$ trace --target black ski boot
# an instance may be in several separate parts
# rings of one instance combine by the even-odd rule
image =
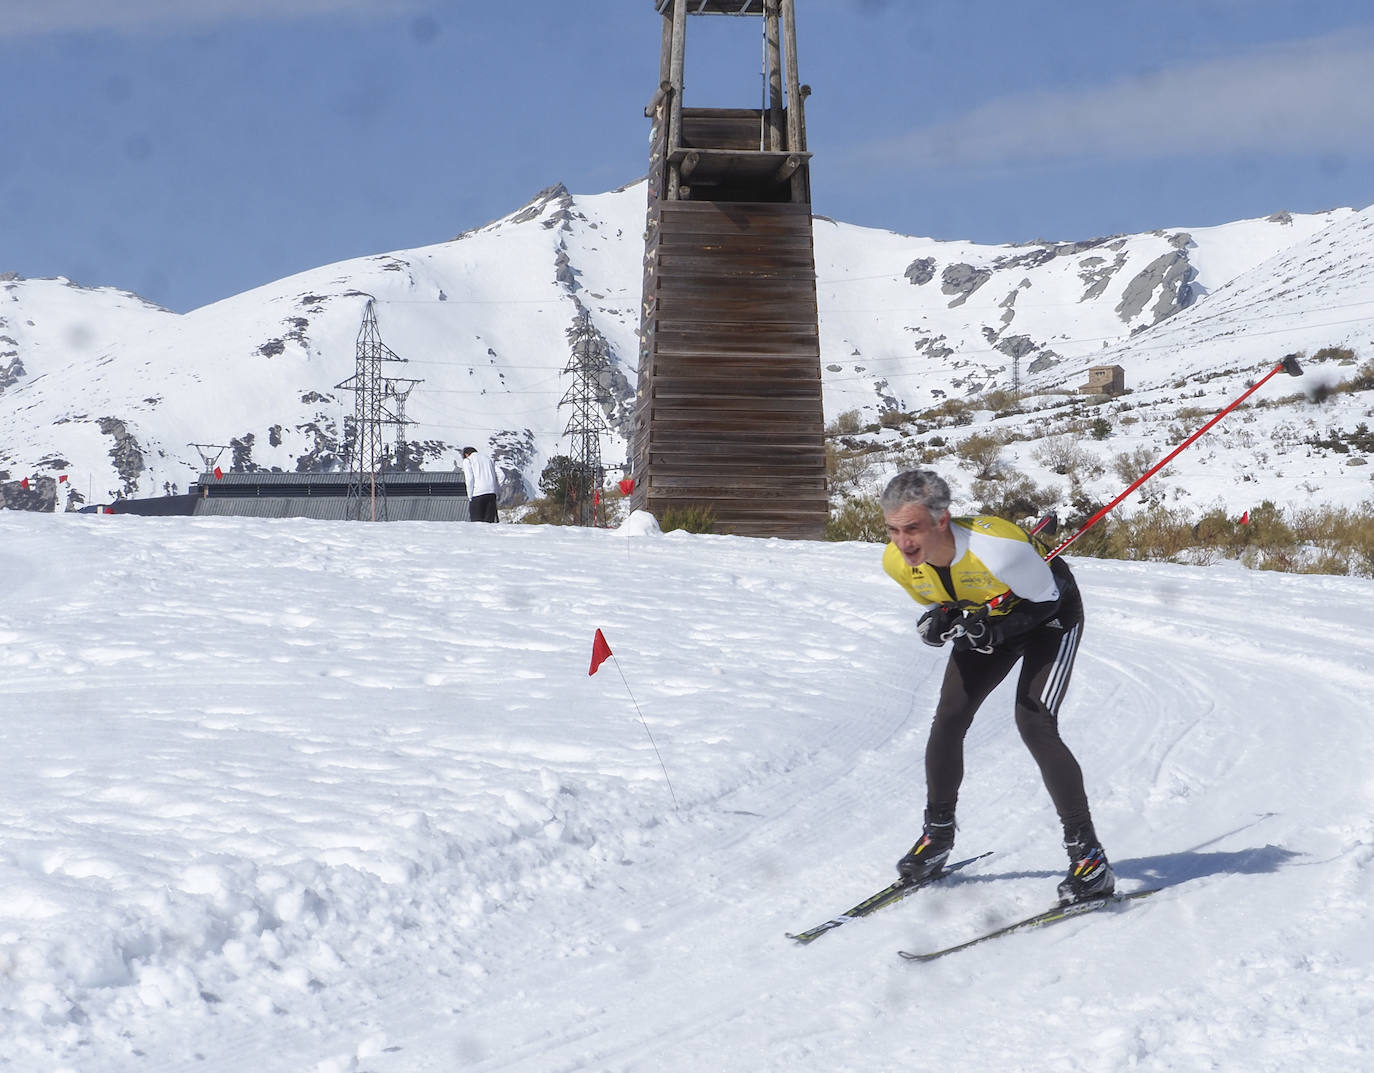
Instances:
[[[1075,902],[1108,897],[1113,894],[1115,887],[1114,874],[1106,855],[1100,845],[1092,828],[1087,827],[1072,835],[1066,834],[1064,845],[1069,857],[1070,864],[1067,876],[1057,887],[1061,906]]]
[[[948,857],[954,844],[955,828],[954,812],[944,810],[932,811],[928,807],[924,813],[924,826],[922,835],[907,853],[897,862],[897,871],[902,878],[912,882],[924,881],[938,874]]]

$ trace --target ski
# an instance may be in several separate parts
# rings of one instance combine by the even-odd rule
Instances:
[[[787,937],[801,944],[810,943],[820,936],[854,919],[866,916],[880,909],[893,904],[923,888],[990,855],[992,850],[966,859],[944,868],[936,875],[917,882],[900,879],[857,904],[844,913],[810,929],[797,933],[788,933]]]
[[[927,953],[915,953],[903,950],[898,952],[902,958],[912,961],[928,962],[1003,936],[1042,927],[1108,908],[1117,908],[1127,902],[1152,895],[1164,888],[1151,888],[1123,894],[1117,893],[1101,898],[1089,899],[1055,907],[993,930],[953,946]]]

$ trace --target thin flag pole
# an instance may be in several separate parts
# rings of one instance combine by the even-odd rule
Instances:
[[[594,675],[604,660],[608,658],[614,663],[639,717],[662,770],[676,811],[681,809],[661,754],[624,673],[603,635],[601,630],[597,629],[593,645],[593,652],[589,675]]]
[[[611,659],[622,679],[638,714],[661,767],[676,810],[681,810],[667,771],[666,766],[650,731],[647,723],[631,690],[617,659],[612,654]]]

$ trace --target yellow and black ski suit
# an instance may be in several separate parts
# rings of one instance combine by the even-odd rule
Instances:
[[[1091,828],[1091,817],[1080,766],[1058,732],[1058,712],[1069,682],[1083,624],[1083,607],[1074,577],[1062,558],[1046,563],[1042,552],[1019,526],[999,518],[980,516],[950,519],[956,555],[948,568],[908,566],[895,544],[887,545],[882,563],[886,572],[924,606],[955,605],[975,610],[991,603],[992,652],[955,647],[946,668],[926,750],[927,803],[932,811],[954,811],[964,773],[963,741],[981,704],[1021,660],[1014,713],[1018,730],[1036,763],[1067,834]]]

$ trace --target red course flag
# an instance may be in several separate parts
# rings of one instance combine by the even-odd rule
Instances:
[[[1240,519],[1240,524],[1245,525],[1249,525],[1249,513],[1247,509],[1243,514]]]
[[[29,481],[27,477],[22,478],[20,483],[22,489],[27,490],[29,487]]]
[[[222,479],[223,475],[222,469],[220,467],[216,466],[212,473],[217,480]]]
[[[601,630],[597,628],[593,644],[589,676],[594,675],[602,663],[613,654]]]
[[[58,481],[60,483],[65,483],[68,479],[68,475],[64,474],[59,476]]]

